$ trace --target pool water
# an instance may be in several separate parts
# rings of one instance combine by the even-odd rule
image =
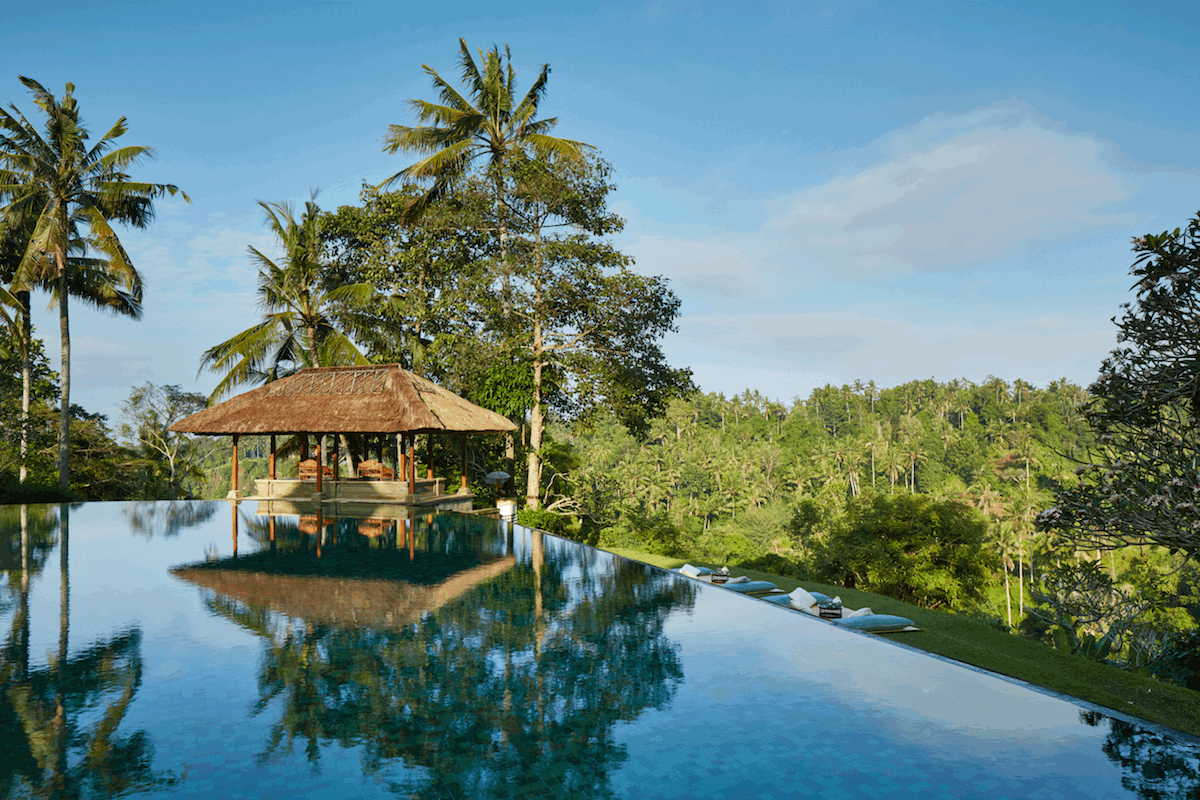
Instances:
[[[525,798],[1200,798],[1200,743],[1189,737],[1109,716],[1009,681],[562,539],[483,518],[446,514],[377,519],[257,515],[252,503],[158,502],[0,508],[0,797]]]

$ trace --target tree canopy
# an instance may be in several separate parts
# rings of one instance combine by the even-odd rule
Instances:
[[[1109,549],[1131,544],[1155,544],[1196,557],[1200,550],[1200,337],[1196,322],[1200,309],[1200,219],[1193,218],[1185,228],[1137,238],[1134,243],[1135,300],[1122,306],[1124,312],[1117,324],[1119,345],[1101,365],[1099,378],[1090,388],[1093,398],[1084,414],[1098,437],[1098,445],[1078,470],[1079,482],[1058,494],[1055,505],[1038,516],[1042,527],[1065,535],[1081,546]]]

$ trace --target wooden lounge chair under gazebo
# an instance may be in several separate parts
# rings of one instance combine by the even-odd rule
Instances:
[[[349,502],[387,502],[470,509],[470,495],[467,486],[466,435],[511,432],[517,427],[504,416],[477,406],[426,379],[391,364],[311,368],[244,393],[189,416],[171,426],[171,430],[203,435],[232,436],[234,446],[232,497],[240,498],[237,442],[241,435],[269,435],[270,443],[268,478],[256,481],[257,497],[296,500],[322,499]],[[443,478],[434,478],[431,467],[421,479],[415,459],[415,436],[458,435],[462,455],[461,486],[455,494],[443,493]],[[323,463],[321,445],[322,436],[354,433],[377,438],[381,458],[360,461],[357,476],[340,476],[336,454],[332,465]],[[297,476],[284,478],[276,475],[276,441],[278,436],[300,436],[301,458]],[[385,450],[391,453],[392,466],[383,464]]]

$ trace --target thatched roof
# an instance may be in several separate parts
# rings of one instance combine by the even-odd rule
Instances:
[[[504,416],[477,406],[436,384],[394,365],[380,365],[311,368],[244,393],[189,416],[171,426],[173,431],[213,435],[299,433],[375,433],[379,434],[445,432],[476,433],[513,431],[516,426]]]

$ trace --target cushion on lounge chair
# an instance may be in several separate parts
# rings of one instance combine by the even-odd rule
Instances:
[[[775,594],[761,597],[762,600],[789,608],[793,607],[792,601],[789,595],[785,594]]]
[[[873,614],[873,611],[868,607],[864,607],[856,610],[846,609],[844,607],[842,617],[843,619],[864,616]]]
[[[826,602],[830,602],[834,599],[823,593],[809,590],[809,593],[815,600],[818,603]]]
[[[754,580],[750,581],[738,583],[729,582],[724,584],[724,588],[741,593],[749,594],[772,591],[777,588],[773,583],[766,581],[761,581]]]
[[[739,576],[737,577],[728,579],[725,584],[740,584],[752,582],[748,576]]]
[[[847,617],[831,621],[845,626],[868,632],[885,632],[902,630],[913,625],[911,620],[898,616],[878,614],[870,614],[865,616]]]
[[[787,595],[791,600],[794,607],[806,611],[819,602],[814,596],[802,587],[798,587]]]
[[[680,574],[690,577],[696,578],[705,575],[712,575],[712,569],[705,567],[697,567],[690,564],[685,564],[678,570]]]

